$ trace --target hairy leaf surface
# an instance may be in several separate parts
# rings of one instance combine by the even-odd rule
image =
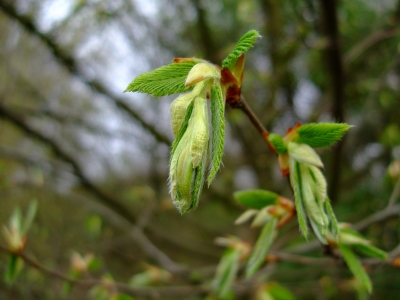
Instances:
[[[261,37],[257,30],[251,30],[241,37],[234,49],[227,57],[222,63],[222,68],[227,68],[231,70],[231,72],[234,68],[236,64],[237,59],[243,54],[247,52],[250,48],[252,48],[256,40]]]
[[[225,129],[225,119],[224,115],[225,103],[223,95],[221,88],[219,84],[214,84],[211,89],[211,120],[212,132],[211,141],[212,149],[210,167],[209,173],[207,181],[209,186],[220,167],[223,153],[224,149]]]
[[[198,63],[198,61],[192,60],[188,60],[178,63],[172,63],[149,72],[144,73],[135,78],[128,86],[124,92],[140,92],[149,94],[158,97],[184,92],[189,89],[185,85],[185,81],[188,74],[192,67]]]
[[[298,137],[295,141],[298,143],[306,144],[314,148],[319,148],[326,147],[330,146],[341,139],[343,136],[352,126],[345,123],[311,123],[300,126],[297,130]]]

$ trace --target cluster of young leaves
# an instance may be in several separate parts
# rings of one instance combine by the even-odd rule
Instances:
[[[235,200],[242,205],[243,205],[250,209],[246,211],[234,222],[237,224],[241,224],[254,217],[252,224],[253,227],[262,227],[261,232],[246,263],[246,276],[250,277],[260,268],[277,233],[277,228],[287,222],[294,214],[294,205],[292,201],[270,191],[262,190],[245,190],[234,193]]]
[[[136,77],[128,86],[124,92],[142,92],[158,97],[179,93],[187,92],[176,99],[171,106],[171,121],[175,138],[172,147],[170,165],[170,192],[174,203],[180,212],[184,214],[197,206],[201,191],[205,181],[210,185],[220,167],[224,148],[225,126],[224,112],[227,87],[232,84],[222,79],[221,72],[231,72],[231,77],[237,82],[241,79],[243,71],[244,55],[253,45],[260,36],[257,31],[251,30],[240,39],[233,50],[222,63],[222,68],[200,59],[194,58],[177,58],[170,64]],[[204,100],[207,96],[210,100],[211,118],[208,118],[208,108],[204,108]],[[205,111],[205,117],[199,117],[200,111]],[[239,69],[235,66],[239,64]]]
[[[302,125],[299,124],[289,130],[284,138],[276,134],[272,134],[268,137],[270,143],[277,153],[281,169],[284,175],[290,173],[290,180],[294,193],[296,207],[299,224],[302,233],[306,238],[308,235],[308,228],[307,221],[309,221],[314,232],[317,237],[323,244],[327,244],[327,238],[330,236],[337,241],[339,232],[336,218],[330,203],[327,193],[327,185],[325,177],[321,170],[323,164],[318,155],[312,148],[317,148],[328,147],[341,139],[344,134],[351,126],[343,123],[314,123]]]
[[[19,273],[23,267],[23,260],[17,255],[25,248],[27,240],[27,234],[32,224],[36,214],[37,210],[37,201],[32,201],[29,206],[25,217],[23,217],[21,211],[19,207],[16,208],[10,218],[9,225],[7,228],[4,224],[3,227],[3,235],[6,241],[10,253],[8,256],[8,264],[5,275],[5,280],[8,284],[12,284],[15,280]]]
[[[277,233],[277,227],[290,219],[294,214],[294,206],[293,202],[272,192],[264,190],[247,190],[234,193],[235,200],[250,209],[246,211],[237,219],[236,224],[243,223],[254,217],[252,224],[253,227],[262,227],[261,232],[253,248],[249,252],[249,246],[245,243],[234,237],[226,239],[222,239],[222,244],[230,247],[224,254],[220,261],[214,280],[214,287],[220,297],[224,298],[231,290],[238,273],[241,261],[245,261],[245,273],[247,278],[251,277],[262,265],[265,261],[268,251]]]

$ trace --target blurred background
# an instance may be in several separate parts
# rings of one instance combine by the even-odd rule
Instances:
[[[174,97],[153,98],[142,94],[123,94],[131,80],[140,74],[171,62],[174,57],[200,57],[219,64],[233,48],[238,39],[250,29],[257,29],[263,37],[247,55],[242,93],[267,129],[282,135],[298,122],[342,121],[354,125],[342,143],[321,152],[333,204],[339,221],[355,223],[386,207],[395,187],[399,171],[395,166],[400,157],[400,2],[393,0],[356,0],[350,1],[282,0],[0,0],[0,223],[7,224],[12,211],[19,205],[24,212],[33,199],[38,200],[38,212],[29,234],[25,253],[47,267],[65,274],[70,273],[72,253],[91,254],[97,259],[91,276],[99,278],[108,274],[119,282],[129,282],[134,275],[147,273],[154,267],[170,271],[157,285],[177,285],[209,281],[224,250],[213,243],[216,237],[232,234],[253,244],[259,232],[248,225],[235,226],[233,222],[244,209],[233,202],[234,191],[250,188],[266,188],[292,199],[292,194],[286,178],[282,178],[276,158],[242,112],[226,107],[227,131],[223,166],[210,188],[205,188],[197,210],[181,217],[172,204],[167,187],[169,152],[173,136],[170,126],[169,106]],[[276,265],[268,280],[278,282],[293,292],[297,299],[355,299],[356,293],[349,271],[340,264],[329,267],[282,262]],[[62,280],[26,266],[12,287],[0,280],[0,299],[59,299],[66,286]],[[371,266],[374,293],[372,299],[400,299],[399,270],[389,265]],[[363,233],[382,249],[390,251],[400,243],[399,219],[388,218],[364,228]],[[298,232],[297,221],[293,219],[281,232],[278,238],[282,250],[305,242]],[[67,299],[91,299],[88,287],[76,286],[63,296]],[[180,296],[138,296],[134,299],[203,299],[204,295],[187,293]],[[6,272],[7,255],[0,252],[0,272]],[[182,276],[181,265],[192,271],[191,276]],[[311,254],[324,255],[320,248]],[[251,291],[241,297],[250,300]]]

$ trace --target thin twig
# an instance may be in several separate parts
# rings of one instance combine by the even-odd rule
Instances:
[[[0,0],[0,7],[2,12],[12,19],[16,20],[24,29],[41,40],[45,46],[49,49],[53,56],[69,71],[71,75],[78,77],[84,84],[98,93],[104,96],[113,103],[120,109],[136,121],[156,139],[160,142],[170,146],[171,142],[170,139],[160,132],[151,124],[142,118],[141,115],[125,103],[124,99],[115,95],[99,81],[94,79],[90,79],[81,72],[77,62],[73,56],[69,54],[63,49],[61,49],[57,42],[53,40],[50,36],[40,31],[29,16],[23,15],[17,12],[15,6],[4,1]]]
[[[38,131],[33,129],[18,116],[4,107],[0,105],[0,117],[2,117],[9,121],[30,136],[51,147],[51,148],[56,155],[64,161],[72,166],[74,172],[81,182],[84,187],[98,199],[104,203],[106,207],[121,218],[126,224],[127,228],[132,226],[132,237],[145,253],[151,257],[170,272],[177,273],[185,271],[185,269],[172,261],[169,257],[153,245],[140,228],[134,226],[135,217],[124,205],[120,204],[118,200],[106,194],[90,181],[78,163],[58,144]]]
[[[387,208],[388,209],[394,205],[400,194],[400,176],[397,180],[397,181],[390,197]]]
[[[240,100],[241,100],[239,108],[246,114],[254,126],[259,132],[266,141],[268,141],[267,138],[269,134],[268,130],[266,129],[258,118],[252,110],[245,100],[243,96],[242,95]]]
[[[112,282],[95,279],[78,279],[72,278],[58,271],[47,268],[29,256],[21,252],[16,253],[1,245],[0,246],[0,251],[16,255],[25,261],[25,263],[51,277],[89,288],[98,285],[110,285],[116,287],[120,291],[133,296],[148,296],[152,297],[159,296],[172,296],[181,297],[195,294],[206,293],[210,291],[208,287],[198,286],[180,286],[158,287],[133,287],[127,284],[119,282]]]

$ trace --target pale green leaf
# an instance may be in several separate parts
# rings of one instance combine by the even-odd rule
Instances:
[[[172,102],[170,108],[170,114],[171,124],[172,130],[175,136],[178,134],[181,127],[185,119],[188,106],[191,104],[194,99],[194,98],[191,92],[187,93],[185,93],[181,95]]]
[[[253,189],[255,190],[245,190],[239,191],[234,193],[234,199],[239,203],[247,207],[255,209],[260,209],[269,205],[277,204],[276,203],[276,199],[277,201],[278,196],[277,194],[270,191],[258,189]]]
[[[258,212],[258,210],[254,209],[249,209],[242,213],[235,221],[235,225],[237,225],[242,224],[246,222],[256,215]]]
[[[264,225],[251,254],[250,255],[246,268],[246,276],[249,277],[255,273],[260,267],[264,261],[268,251],[272,243],[274,236],[276,232],[275,228],[277,223],[277,218],[272,218],[269,222]]]
[[[330,222],[329,224],[329,228],[330,232],[335,240],[336,241],[338,241],[339,234],[340,230],[339,232],[338,222],[333,210],[332,205],[331,207],[330,199],[327,197],[324,202],[326,211],[327,211]]]
[[[10,230],[16,232],[20,235],[21,235],[21,231],[22,217],[21,210],[18,206],[13,212],[10,218],[9,225]]]
[[[325,245],[327,244],[326,233],[327,235],[327,227],[321,226],[323,225],[318,224],[312,219],[310,218],[309,220],[314,233],[320,242]]]
[[[312,123],[300,126],[296,131],[299,137],[294,142],[306,144],[314,148],[327,147],[333,144],[342,138],[342,137],[352,126],[345,123]]]
[[[279,284],[275,282],[268,284],[266,289],[273,298],[275,300],[294,300],[296,299],[294,295],[287,289]]]
[[[208,113],[208,109],[207,105],[206,98],[199,96],[194,101],[194,109],[192,117],[190,122],[193,122],[192,131],[190,141],[190,145],[191,157],[193,168],[195,168],[202,162],[203,158],[207,155],[207,151],[209,148],[209,130]]]
[[[149,72],[144,73],[135,78],[128,86],[124,92],[140,92],[149,94],[158,97],[184,92],[189,89],[185,85],[186,78],[191,68],[199,62],[195,60],[188,60],[178,63],[172,63]]]
[[[352,229],[348,228],[343,228],[341,229],[340,230],[340,243],[347,245],[351,245],[360,244],[369,245],[370,243],[371,242],[358,232]]]
[[[357,252],[361,254],[369,257],[378,258],[384,260],[387,258],[387,253],[384,251],[374,246],[365,244],[356,244],[351,247]]]
[[[339,248],[347,265],[352,273],[360,282],[366,289],[370,294],[372,291],[372,284],[370,279],[368,275],[364,269],[361,263],[357,257],[352,251],[350,248],[342,244],[339,244]]]
[[[309,168],[310,174],[315,184],[313,186],[315,195],[316,195],[317,200],[320,204],[324,203],[327,196],[327,185],[325,177],[319,168],[313,166],[309,166]]]
[[[251,227],[259,227],[263,225],[267,222],[274,218],[270,213],[269,210],[271,207],[272,206],[267,206],[263,208],[262,208],[255,217],[252,223],[251,222]]]
[[[243,54],[247,52],[249,49],[253,47],[253,45],[257,39],[261,37],[257,30],[251,30],[241,37],[234,49],[227,57],[222,63],[222,68],[227,68],[231,70],[235,67],[237,59]]]
[[[37,210],[37,201],[35,200],[31,202],[28,208],[27,214],[22,225],[21,234],[21,235],[25,235],[28,231],[32,224],[36,214]]]
[[[203,158],[203,161],[195,170],[194,178],[192,182],[191,195],[191,203],[190,207],[186,210],[182,212],[182,214],[196,208],[198,204],[201,192],[202,191],[205,179],[206,166],[207,162],[207,158],[206,154]]]
[[[290,180],[294,191],[295,203],[300,229],[304,237],[307,238],[308,234],[308,230],[306,214],[304,208],[302,198],[302,180],[300,170],[300,166],[298,162],[294,159],[290,159]]]
[[[187,108],[186,111],[186,115],[184,120],[179,130],[173,143],[172,144],[171,155],[171,159],[176,150],[178,145],[185,133],[189,125],[189,123],[192,113],[194,107],[194,103],[192,101]]]
[[[220,84],[214,84],[211,89],[211,122],[212,130],[211,143],[212,147],[210,167],[209,173],[207,181],[209,186],[220,167],[223,153],[224,149],[225,127],[225,116],[224,118],[225,100],[221,88]]]
[[[234,280],[238,271],[239,267],[239,262],[242,251],[239,249],[228,249],[223,255],[219,264],[217,268],[215,277],[212,285],[214,289],[218,294],[222,298],[226,296],[230,291]]]
[[[311,165],[317,167],[323,167],[323,164],[318,154],[309,146],[305,144],[301,144],[292,142],[289,142],[287,146],[290,157],[291,157],[301,163]]]

